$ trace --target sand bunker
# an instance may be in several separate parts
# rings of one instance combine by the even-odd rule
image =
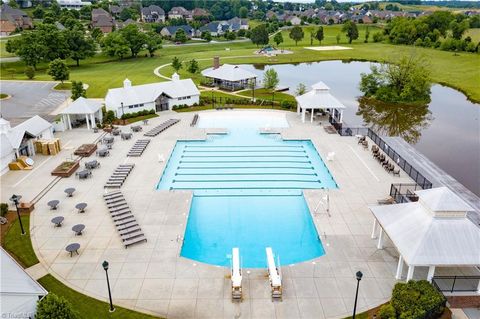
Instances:
[[[303,47],[306,49],[318,51],[324,51],[341,50],[348,50],[353,49],[349,47],[337,46],[321,46],[319,47]]]

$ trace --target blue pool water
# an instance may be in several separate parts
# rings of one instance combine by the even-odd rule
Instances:
[[[220,114],[213,112],[200,116],[199,127],[219,127],[228,129],[228,134],[220,135],[210,135],[206,141],[178,141],[156,188],[165,189],[194,190],[194,194],[188,219],[181,256],[206,263],[228,267],[230,263],[229,255],[233,247],[239,247],[243,267],[252,268],[265,267],[265,247],[271,246],[283,265],[297,263],[324,255],[322,244],[318,236],[307,205],[302,193],[302,189],[338,188],[335,182],[311,141],[305,140],[283,141],[278,134],[259,134],[258,127],[284,127],[288,125],[284,117],[273,116],[268,113],[237,112],[227,112]]]

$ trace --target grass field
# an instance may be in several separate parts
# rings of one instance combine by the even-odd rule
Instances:
[[[472,42],[476,43],[480,42],[480,28],[473,28],[471,29],[470,29],[465,33],[464,38],[468,36],[470,36],[472,38]]]
[[[455,53],[431,49],[376,43],[363,43],[366,26],[360,26],[360,38],[350,45],[342,33],[340,45],[350,46],[353,50],[335,51],[316,51],[304,49],[304,46],[310,46],[308,31],[304,40],[297,47],[288,36],[288,31],[283,31],[285,43],[280,47],[294,51],[293,54],[268,57],[253,55],[257,47],[248,42],[242,43],[217,44],[193,46],[178,46],[165,48],[158,51],[154,58],[146,57],[142,54],[139,58],[119,60],[100,55],[85,61],[81,61],[80,67],[76,67],[74,61],[69,61],[70,67],[70,79],[84,82],[90,86],[87,92],[88,97],[104,97],[108,89],[122,86],[123,80],[127,77],[132,81],[133,85],[162,81],[152,72],[156,67],[170,62],[175,55],[182,61],[188,61],[193,58],[198,61],[201,69],[211,66],[213,56],[220,56],[222,63],[258,63],[267,64],[308,62],[328,60],[341,60],[380,61],[393,62],[403,55],[408,55],[412,53],[425,56],[430,65],[432,81],[445,84],[458,89],[467,94],[469,98],[475,101],[480,101],[480,71],[478,67],[480,63],[480,55],[469,53]],[[10,76],[4,70],[12,68],[18,69],[16,79],[25,79],[23,72],[24,66],[22,62],[1,63],[1,78],[6,79]],[[340,32],[341,26],[325,26],[325,39],[321,45],[329,45],[336,44],[336,35]],[[44,63],[39,65],[35,80],[52,80],[45,72],[47,65]],[[199,73],[191,75],[184,68],[179,71],[181,78],[190,77],[199,84],[201,77]],[[161,70],[162,74],[169,76],[175,71],[170,67],[166,67]],[[371,27],[371,36],[375,32],[375,28]],[[319,80],[323,79],[320,74]]]
[[[20,224],[16,218],[10,227],[7,232],[4,239],[4,249],[14,256],[17,261],[23,266],[27,268],[38,263],[39,262],[35,254],[31,243],[29,227],[30,217],[29,215],[22,215],[21,217],[24,230],[26,231],[26,235],[21,235]]]
[[[37,280],[46,290],[64,298],[70,303],[80,319],[101,318],[110,318],[149,319],[159,318],[120,307],[115,306],[115,311],[111,313],[109,311],[109,304],[105,302],[92,298],[77,292],[74,290],[66,286],[56,279],[51,275],[47,275]]]
[[[269,91],[265,89],[256,89],[254,93],[255,93],[255,98],[269,100],[273,99],[272,98],[272,93]],[[274,100],[277,101],[291,101],[291,102],[295,101],[295,97],[289,94],[284,93],[280,92],[275,92],[274,96]],[[252,92],[251,90],[248,90],[237,93],[239,94],[246,97],[252,97]]]

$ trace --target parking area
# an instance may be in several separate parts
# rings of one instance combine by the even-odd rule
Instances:
[[[70,95],[70,91],[57,91],[52,88],[58,83],[54,82],[41,82],[19,81],[0,81],[0,92],[12,96],[8,99],[4,100],[0,103],[0,110],[3,117],[11,122],[12,127],[35,115],[39,115],[48,120],[53,120],[52,114],[61,104],[65,102]]]

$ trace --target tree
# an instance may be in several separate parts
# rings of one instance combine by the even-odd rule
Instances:
[[[35,69],[31,66],[27,66],[24,71],[24,72],[28,79],[30,79],[30,80],[34,78],[35,74]]]
[[[277,32],[274,37],[273,40],[276,44],[278,46],[282,43],[284,42],[282,32],[280,31],[281,32]]]
[[[85,32],[77,29],[71,30],[65,30],[65,36],[67,43],[68,48],[70,52],[69,56],[76,61],[76,65],[79,66],[79,61],[84,59],[88,57],[91,57],[95,55],[96,46],[92,38],[86,37]]]
[[[17,8],[19,7],[17,2],[15,1],[17,0],[9,0],[8,3],[8,5],[12,8]],[[4,0],[3,2],[5,2]]]
[[[369,28],[367,26],[365,34],[365,41],[363,42],[368,43],[369,38],[370,34]]]
[[[239,17],[242,18],[247,18],[248,12],[248,8],[244,6],[242,7],[240,7],[239,12]]]
[[[51,24],[39,24],[36,30],[31,32],[38,33],[39,40],[45,47],[44,56],[43,58],[47,61],[52,61],[56,59],[65,59],[69,57],[70,51],[68,47],[64,32],[59,30],[55,25]]]
[[[34,18],[37,19],[42,19],[44,16],[45,12],[42,6],[41,5],[37,5],[35,9],[34,9],[32,13]]]
[[[51,292],[43,298],[37,302],[37,307],[35,317],[37,319],[48,319],[55,318],[70,319],[74,319],[78,318],[71,305],[65,298],[59,297]]]
[[[313,45],[313,43],[315,36],[313,31],[309,32],[310,36],[310,45]]]
[[[55,59],[49,63],[49,67],[47,73],[49,75],[55,80],[57,81],[61,81],[62,84],[64,81],[69,79],[69,69],[67,65],[63,60],[59,59]]]
[[[201,38],[206,41],[209,42],[213,39],[212,38],[211,33],[207,31],[203,31],[201,35]]]
[[[35,70],[37,64],[41,62],[45,55],[46,47],[42,42],[40,38],[39,33],[31,31],[25,31],[27,32],[22,32],[21,36],[7,41],[6,48],[7,52],[11,53],[15,53],[27,66],[32,66]]]
[[[131,24],[120,30],[120,34],[122,35],[130,49],[132,58],[137,56],[137,55],[145,45],[147,41],[147,37],[145,33],[141,32],[138,28],[138,26],[134,24]]]
[[[71,99],[74,100],[79,99],[77,98],[82,97],[86,98],[86,91],[82,82],[80,81],[72,81],[71,95]]]
[[[253,44],[257,45],[264,45],[268,44],[269,41],[268,32],[265,25],[261,24],[252,29],[251,33],[250,38]]]
[[[277,72],[272,68],[273,69],[269,69],[264,73],[263,84],[264,88],[272,92],[272,105],[273,107],[274,100],[274,96],[275,90],[278,85],[279,82],[279,78]]]
[[[342,32],[345,32],[350,44],[353,42],[351,41],[358,39],[359,34],[358,31],[356,24],[352,21],[349,20],[345,22],[342,28]]]
[[[194,59],[193,59],[187,63],[187,71],[193,74],[198,72],[199,68],[199,66],[198,62]]]
[[[294,40],[296,45],[297,45],[299,40],[300,42],[304,37],[304,33],[302,28],[298,26],[296,26],[292,28],[289,34],[289,37],[293,40]]]
[[[315,34],[315,37],[319,42],[320,45],[321,43],[324,38],[324,31],[322,26],[320,26],[317,30]]]
[[[465,32],[467,31],[470,26],[468,20],[464,20],[460,22],[453,20],[450,24],[450,28],[452,32],[452,37],[455,39],[460,40]]]
[[[174,41],[176,42],[185,43],[188,39],[185,30],[181,28],[180,28],[175,32]]]
[[[162,41],[161,36],[160,36],[155,32],[149,32],[147,35],[146,44],[146,48],[149,53],[150,57],[153,57],[155,53],[155,51],[161,48],[162,46]]]
[[[175,71],[178,72],[182,67],[182,63],[176,56],[172,59],[172,63],[171,64]]]
[[[103,32],[98,28],[94,28],[91,32],[91,36],[95,41],[100,42],[100,41],[103,37]]]
[[[116,56],[122,59],[127,55],[129,51],[129,47],[127,42],[124,37],[120,33],[116,32],[111,32],[101,40],[101,45],[104,53],[112,57]]]
[[[306,93],[306,88],[305,84],[301,83],[299,83],[295,92],[295,95],[298,96],[302,95]]]
[[[338,34],[336,36],[336,43],[339,44],[340,42],[341,36],[342,35]]]

